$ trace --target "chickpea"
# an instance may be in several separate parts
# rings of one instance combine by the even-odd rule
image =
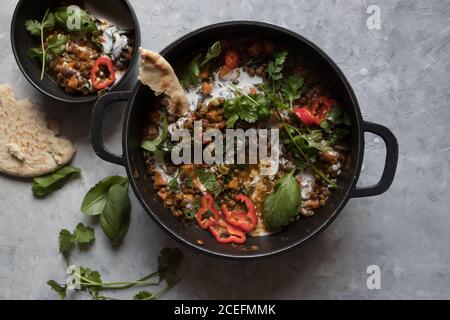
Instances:
[[[264,74],[264,69],[262,67],[258,67],[256,70],[256,75],[260,77],[262,77]]]
[[[255,42],[249,47],[247,51],[250,56],[254,57],[259,55],[263,52],[264,48],[263,47],[259,42]]]
[[[209,73],[207,69],[202,69],[200,72],[199,77],[201,80],[205,80],[208,79],[209,75]]]

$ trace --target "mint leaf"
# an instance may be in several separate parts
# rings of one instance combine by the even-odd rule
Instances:
[[[130,221],[130,213],[131,205],[127,189],[119,184],[116,184],[111,187],[107,193],[106,202],[104,209],[100,217],[100,223],[104,232],[111,241],[113,245],[118,245],[122,240],[126,233],[127,233]]]
[[[300,208],[301,200],[301,190],[299,185],[292,172],[284,176],[277,181],[275,185],[275,192],[269,195],[266,199],[264,203],[263,218],[266,225],[269,229],[275,231],[280,229],[285,225],[289,223],[293,218],[297,216]]]
[[[72,32],[81,32],[93,33],[98,32],[97,23],[94,17],[86,11],[81,9],[77,12],[78,16],[80,20],[79,28],[68,28],[67,20],[72,19],[75,12],[70,12],[67,7],[58,7],[54,12],[54,21],[59,27],[63,28],[67,31]]]
[[[204,66],[206,64],[211,60],[217,57],[221,54],[221,46],[220,41],[216,41],[218,42],[213,43],[206,53],[202,63],[201,62],[200,66]]]
[[[37,197],[44,197],[50,193],[60,188],[69,180],[72,175],[78,174],[82,171],[79,168],[67,166],[60,169],[52,174],[36,178],[33,179],[32,192]]]
[[[152,140],[147,140],[142,143],[141,147],[146,150],[152,152],[154,152],[158,150],[162,143],[166,140],[168,133],[168,123],[167,116],[163,114],[163,122],[162,133],[156,139]]]
[[[81,206],[81,210],[84,214],[89,215],[100,215],[103,211],[106,204],[106,199],[108,192],[112,186],[117,184],[122,186],[128,189],[128,181],[127,177],[115,176],[112,176],[105,178],[99,182],[93,187],[87,193],[84,198]]]
[[[180,82],[183,87],[186,88],[197,85],[199,81],[200,67],[200,61],[202,57],[202,54],[198,54],[186,67],[180,77]]]

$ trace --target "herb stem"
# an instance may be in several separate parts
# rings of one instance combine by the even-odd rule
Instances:
[[[42,54],[42,64],[40,80],[43,80],[44,75],[45,71],[46,61],[46,52],[44,42],[44,28],[45,20],[46,20],[49,13],[49,9],[47,9],[42,20],[40,28],[41,33],[40,31]]]
[[[327,177],[326,177],[324,173],[313,164],[311,163],[305,153],[297,143],[291,133],[288,129],[288,126],[293,128],[297,131],[298,129],[288,124],[283,120],[281,115],[278,109],[276,110],[285,130],[288,134],[291,140],[294,144],[302,157],[307,164],[307,165],[311,167],[311,169],[329,185],[333,188],[335,189],[337,187],[336,184]]]
[[[241,89],[236,86],[232,84],[230,84],[231,88],[244,96],[253,103],[253,104],[258,105],[258,102],[251,97]]]
[[[107,282],[101,283],[90,280],[80,275],[80,279],[84,281],[83,285],[91,287],[100,287],[104,289],[124,289],[132,287],[138,285],[138,286],[151,285],[158,285],[160,281],[144,281],[150,278],[154,277],[159,274],[158,272],[154,272],[152,273],[147,275],[136,280],[127,282]]]
[[[153,295],[152,295],[147,298],[141,300],[155,300],[157,299],[164,294],[174,286],[182,279],[180,278],[179,278],[175,280],[169,285],[166,285],[165,287],[161,289]]]

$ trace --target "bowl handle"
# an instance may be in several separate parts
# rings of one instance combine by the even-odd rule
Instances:
[[[130,102],[129,101],[132,95],[132,91],[119,91],[105,94],[98,99],[94,106],[91,119],[91,140],[95,153],[102,159],[109,162],[120,165],[125,166],[125,159],[123,155],[118,155],[113,153],[106,148],[103,142],[102,132],[103,126],[103,116],[106,106],[113,102],[124,101]]]
[[[370,122],[363,122],[363,132],[370,132],[379,136],[384,140],[386,147],[386,155],[385,166],[380,181],[375,185],[368,187],[357,187],[350,193],[350,197],[356,198],[361,197],[373,196],[381,194],[388,190],[392,183],[395,175],[398,161],[398,144],[396,139],[392,132],[387,128],[381,125]]]

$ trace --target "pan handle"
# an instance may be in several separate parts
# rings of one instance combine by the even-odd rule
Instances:
[[[132,91],[119,91],[105,94],[98,99],[94,106],[91,119],[91,140],[95,153],[102,159],[109,162],[120,165],[125,166],[125,159],[123,155],[118,155],[113,153],[106,148],[103,142],[102,130],[103,128],[103,116],[106,106],[113,102],[123,101],[127,101],[129,103],[130,98],[132,95]]]
[[[386,146],[386,157],[384,169],[380,181],[375,185],[368,187],[357,187],[350,193],[350,197],[356,198],[359,197],[365,197],[378,195],[383,193],[388,190],[392,183],[395,175],[398,161],[398,143],[393,133],[387,128],[381,125],[370,122],[363,122],[363,130],[366,132],[370,132],[377,135],[383,139]]]

